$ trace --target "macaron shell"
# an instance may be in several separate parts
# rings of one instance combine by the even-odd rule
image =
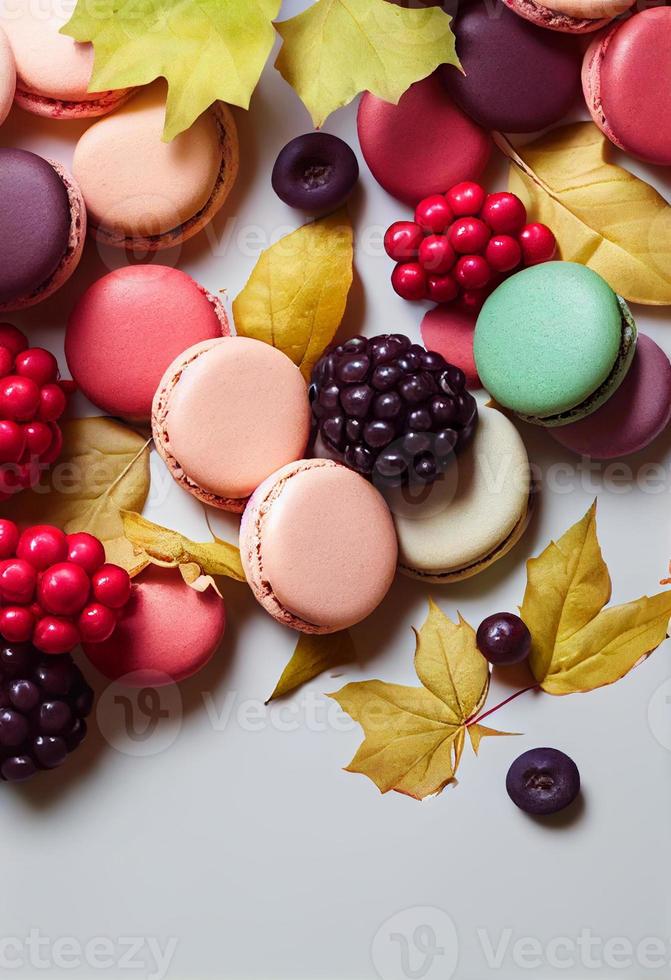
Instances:
[[[14,59],[11,47],[6,35],[0,27],[0,125],[4,122],[13,104],[16,84],[16,75]]]
[[[671,8],[660,7],[643,11],[611,27],[607,32],[595,39],[585,55],[582,74],[585,97],[593,119],[610,140],[630,154],[648,162],[671,166],[671,128],[665,123],[671,115],[671,58],[669,54],[669,39],[671,35]]]
[[[603,406],[590,416],[573,424],[549,430],[554,439],[566,448],[580,455],[598,459],[612,459],[626,456],[646,448],[666,427],[671,419],[671,365],[665,352],[648,336],[639,334],[636,351],[631,367],[621,386]]]
[[[248,580],[258,600],[279,621],[308,633],[328,633],[347,628],[362,620],[378,606],[388,591],[396,571],[397,545],[392,519],[384,499],[368,481],[340,464],[322,459],[301,461],[284,467],[265,482],[250,500],[241,525],[241,555]]]
[[[195,494],[204,493],[208,503],[242,511],[246,499],[267,476],[285,464],[302,456],[308,442],[310,427],[310,411],[306,384],[299,370],[287,356],[269,344],[243,337],[229,337],[198,344],[184,352],[167,370],[155,397],[152,422],[156,444],[178,482]]]
[[[131,597],[118,622],[115,632],[107,641],[97,644],[83,643],[84,652],[93,665],[110,680],[119,681],[133,687],[160,686],[185,679],[204,667],[219,647],[225,631],[226,617],[224,602],[212,588],[200,593],[186,585],[177,569],[151,567],[134,580]]]
[[[510,132],[533,132],[557,122],[570,110],[580,93],[580,76],[581,52],[573,38],[535,26],[511,11],[501,2],[497,2],[495,12],[482,0],[470,0],[456,18],[454,28],[457,40],[457,49],[465,74],[449,64],[443,67],[443,79],[449,92],[460,107],[481,125],[486,128]]]
[[[492,146],[490,137],[451,101],[436,73],[411,86],[396,106],[368,93],[364,94],[360,103],[357,122],[360,145],[367,164],[378,183],[393,196],[406,203],[415,204],[424,197],[436,193],[442,193],[462,180],[477,180],[487,166]]]
[[[465,374],[468,388],[472,389],[481,387],[473,354],[473,342],[476,319],[474,314],[462,312],[451,305],[439,305],[425,315],[420,327],[423,345],[429,350],[439,353],[450,363],[460,368]]]
[[[532,0],[504,0],[505,4],[515,13],[539,27],[570,34],[585,34],[597,31],[608,25],[612,19],[627,10],[632,5],[633,0],[566,0],[558,0],[547,6]]]
[[[456,581],[477,574],[504,555],[519,540],[526,526],[531,486],[529,462],[524,444],[514,425],[501,413],[492,408],[482,406],[476,434],[469,448],[462,453],[444,479],[434,485],[423,501],[411,504],[398,497],[389,498],[399,543],[399,569],[411,576],[438,583]]]
[[[150,420],[153,397],[167,368],[185,349],[197,343],[231,333],[224,308],[217,298],[209,294],[185,272],[161,265],[138,265],[119,268],[96,281],[81,297],[70,315],[65,341],[65,351],[69,369],[83,394],[107,413],[134,421]]]
[[[474,357],[482,383],[499,404],[539,421],[568,412],[586,401],[609,377],[617,362],[622,342],[622,312],[615,294],[600,276],[583,266],[567,262],[552,262],[529,268],[509,278],[486,300],[477,322],[474,339]]]

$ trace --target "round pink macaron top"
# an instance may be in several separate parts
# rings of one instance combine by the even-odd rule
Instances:
[[[303,466],[285,480],[280,494],[271,501],[261,523],[261,558],[263,579],[268,582],[278,602],[293,615],[312,625],[344,629],[362,620],[376,608],[387,593],[395,574],[397,559],[397,542],[391,514],[383,498],[375,488],[360,476],[341,465],[315,461]]]
[[[87,92],[93,67],[94,55],[92,44],[76,43],[71,37],[58,33],[70,16],[62,4],[55,5],[49,0],[45,3],[36,3],[32,0],[13,0],[0,17],[0,24],[9,37],[14,54],[20,90],[60,101],[77,102],[95,100],[99,94]]]
[[[625,379],[612,397],[597,411],[584,419],[566,426],[547,429],[560,444],[578,454],[598,459],[610,459],[626,456],[641,450],[651,443],[664,429],[671,419],[671,364],[665,352],[649,337],[639,333],[635,355]]]
[[[443,304],[436,307],[425,315],[420,328],[423,343],[428,350],[441,354],[447,362],[460,368],[465,374],[468,388],[480,388],[481,383],[477,373],[473,351],[473,338],[477,316],[463,312],[450,305]]]
[[[16,77],[14,59],[10,44],[5,33],[0,27],[0,124],[5,120],[12,106],[15,91]]]
[[[484,170],[489,158],[492,144],[489,135],[456,106],[447,93],[438,76],[435,74],[411,86],[396,106],[368,93],[362,97],[358,114],[358,133],[363,155],[375,179],[393,196],[407,203],[415,204],[424,197],[436,193],[443,193],[455,184],[464,180],[477,180]]]
[[[165,372],[175,358],[193,344],[218,337],[229,332],[227,323],[220,318],[211,299],[203,288],[183,271],[160,265],[136,265],[116,270],[97,281],[83,294],[70,315],[65,342],[66,359],[73,377],[86,397],[106,412],[134,420],[149,420],[155,392]]]
[[[187,476],[203,489],[225,499],[245,499],[272,472],[303,455],[309,438],[310,410],[306,384],[298,368],[285,354],[268,344],[244,337],[229,337],[212,343],[211,347],[190,359],[188,350],[177,384],[169,395],[167,415],[167,448]]]
[[[671,7],[660,7],[643,11],[616,26],[602,41],[602,53],[598,77],[598,90],[593,94],[600,102],[606,128],[618,145],[633,155],[649,162],[671,166],[671,125],[667,122],[671,117]]]
[[[134,581],[131,597],[118,622],[115,632],[107,641],[97,644],[83,644],[84,652],[95,667],[111,680],[122,680],[129,674],[135,675],[127,680],[130,686],[158,685],[181,680],[201,669],[210,659],[222,640],[226,622],[224,601],[212,588],[200,593],[185,584],[177,569],[150,568]]]

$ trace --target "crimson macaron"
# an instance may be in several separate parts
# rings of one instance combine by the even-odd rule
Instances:
[[[173,360],[189,346],[231,333],[223,304],[188,275],[180,270],[160,265],[138,265],[122,267],[99,279],[80,297],[69,318],[65,342],[65,353],[72,376],[85,396],[110,415],[123,417],[133,421],[150,420],[153,397],[164,373]]]
[[[468,388],[481,388],[473,353],[473,340],[477,316],[472,313],[463,312],[452,305],[444,304],[436,306],[425,315],[420,326],[422,340],[427,350],[436,352],[442,355],[448,363],[453,364],[464,372]]]
[[[609,140],[626,152],[647,162],[666,166],[671,165],[671,14],[671,7],[658,7],[642,11],[627,19],[616,23],[595,38],[585,54],[582,75],[584,93],[592,118]]]

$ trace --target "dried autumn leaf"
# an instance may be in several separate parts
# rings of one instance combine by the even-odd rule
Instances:
[[[651,305],[671,305],[671,207],[655,189],[627,171],[606,161],[609,143],[593,123],[587,122],[562,127],[515,151],[505,138],[497,137],[498,146],[511,158],[509,189],[521,197],[533,218],[547,224],[556,235],[563,259],[585,264],[606,279],[613,289],[628,301]]]
[[[617,681],[649,654],[665,639],[671,613],[671,590],[621,605],[603,609],[611,595],[611,580],[596,536],[596,501],[582,520],[569,529],[556,543],[552,542],[539,557],[527,562],[527,584],[521,614],[532,635],[531,668],[542,689],[554,696],[592,690]]]
[[[311,114],[315,126],[319,128],[331,112],[349,103],[360,92],[368,90],[388,102],[396,103],[411,84],[429,75],[442,63],[458,64],[450,16],[440,9],[402,9],[384,0],[319,0],[304,12],[276,26],[284,41],[275,66],[296,91]]]
[[[121,511],[127,508],[140,509],[144,506],[150,486],[149,442],[125,425],[107,418],[94,417],[67,421],[62,425],[64,441],[61,457],[35,490],[22,492],[2,507],[5,515],[23,524],[48,523],[61,527],[65,532],[86,531],[100,538],[105,546],[107,559],[135,574],[146,565],[146,557],[136,555],[133,548],[124,535]]]
[[[92,42],[95,54],[94,68],[89,90],[95,92],[145,85],[160,77],[166,78],[169,87],[164,138],[169,141],[189,127],[216,99],[247,108],[275,39],[272,21],[279,11],[281,0],[159,0],[139,4],[134,0],[78,0],[73,16],[60,31],[81,42]]]
[[[315,635],[301,634],[291,659],[285,668],[273,692],[266,703],[286,695],[327,670],[354,661],[356,656],[353,642],[349,631],[342,631],[325,635]]]
[[[198,590],[204,590],[210,583],[201,581],[203,576],[225,576],[244,583],[245,577],[240,558],[240,550],[235,546],[216,537],[212,542],[201,543],[193,542],[177,532],[153,523],[137,513],[124,511],[122,515],[124,532],[130,544],[141,554],[146,556],[145,565],[151,563],[164,567],[180,567],[185,581]]]
[[[346,770],[367,775],[384,794],[392,789],[418,799],[437,793],[454,780],[463,750],[466,731],[475,728],[470,739],[476,752],[482,738],[488,735],[503,734],[472,722],[486,701],[490,680],[489,665],[476,646],[474,630],[461,618],[454,624],[430,599],[428,619],[416,635],[415,669],[423,687],[414,687],[390,684],[377,680],[349,684],[331,696],[364,729],[365,739]]]
[[[353,277],[353,234],[351,222],[345,208],[336,213],[303,226],[264,251],[244,288],[232,304],[237,334],[268,342],[285,353],[301,370],[305,378],[309,379],[312,368],[334,336],[342,320]]]

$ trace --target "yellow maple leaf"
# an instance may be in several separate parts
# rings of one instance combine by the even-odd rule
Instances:
[[[266,703],[286,695],[331,668],[352,662],[357,658],[350,632],[345,630],[330,634],[320,635],[300,634],[293,654],[270,697]]]

